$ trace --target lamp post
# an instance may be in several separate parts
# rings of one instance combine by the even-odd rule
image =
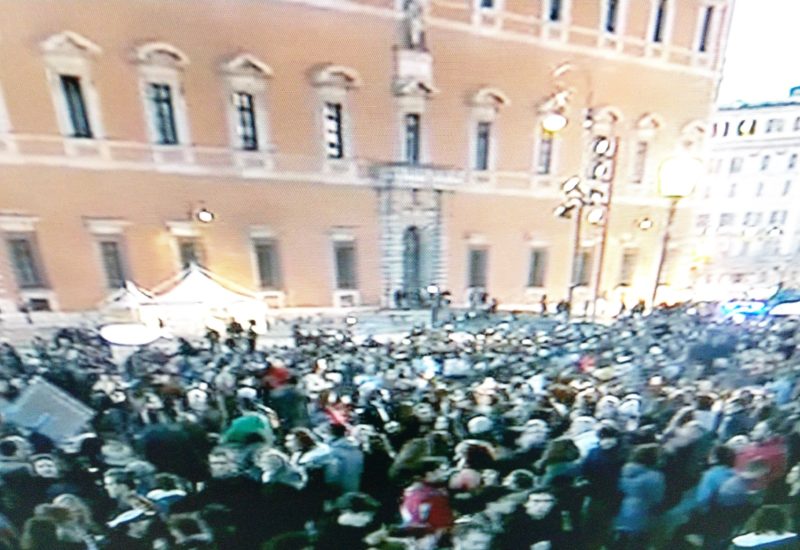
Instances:
[[[679,156],[669,158],[663,162],[659,170],[659,193],[670,201],[667,219],[663,235],[660,255],[656,273],[654,286],[651,299],[651,308],[655,309],[658,290],[660,286],[664,266],[668,252],[668,248],[671,235],[671,231],[678,203],[682,199],[690,195],[694,189],[695,183],[702,173],[702,164],[698,159],[687,156]]]

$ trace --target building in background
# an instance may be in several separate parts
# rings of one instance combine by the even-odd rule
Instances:
[[[706,297],[744,296],[749,293],[764,294],[782,282],[787,286],[800,285],[800,268],[798,264],[798,232],[800,228],[800,211],[794,206],[800,192],[798,179],[800,147],[800,101],[792,100],[787,102],[732,106],[720,108],[713,119],[709,150],[708,176],[697,197],[695,232],[698,242],[696,264],[699,292]]]
[[[660,162],[682,151],[702,155],[706,124],[717,88],[732,4],[726,0],[477,0],[231,1],[157,2],[65,0],[32,3],[16,0],[4,4],[0,30],[0,307],[5,312],[22,304],[65,311],[91,309],[127,280],[150,289],[194,262],[280,306],[391,305],[399,292],[412,297],[432,283],[450,291],[459,304],[484,291],[508,306],[535,307],[545,293],[552,303],[565,297],[572,282],[577,310],[597,292],[610,310],[652,294],[669,202],[658,196],[656,176]],[[584,222],[573,266],[573,222],[551,215],[563,198],[561,183],[572,175],[601,180],[605,204],[613,187],[607,230]],[[692,284],[683,247],[669,252],[660,299]],[[672,241],[678,243],[692,216],[685,203],[679,209]],[[612,143],[612,154],[598,167],[592,145],[600,137]],[[556,113],[569,123],[559,132],[544,131],[541,121]]]

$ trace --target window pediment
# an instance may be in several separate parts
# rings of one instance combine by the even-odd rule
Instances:
[[[223,64],[223,71],[229,74],[239,76],[248,76],[258,78],[269,78],[273,76],[273,71],[270,66],[260,60],[252,54],[243,53],[236,56]]]
[[[505,106],[510,105],[510,100],[506,94],[497,88],[487,87],[483,87],[474,94],[471,99],[471,103],[476,106],[492,107],[496,109]]]
[[[102,49],[96,44],[87,38],[73,31],[65,31],[51,36],[39,44],[46,54],[88,57],[98,55],[102,53]]]
[[[360,75],[355,69],[345,66],[329,64],[316,67],[312,72],[311,77],[312,84],[316,86],[325,86],[345,88],[358,88],[363,84]]]
[[[436,87],[420,80],[416,79],[399,80],[395,85],[395,94],[402,96],[417,96],[428,97],[436,94],[440,91]]]
[[[190,64],[188,56],[176,47],[164,42],[151,42],[141,46],[136,49],[136,59],[143,64],[180,69]]]

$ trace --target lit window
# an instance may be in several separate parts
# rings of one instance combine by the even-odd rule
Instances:
[[[591,250],[583,250],[576,257],[577,262],[573,267],[573,286],[588,286],[590,280],[592,268],[592,255]]]
[[[181,267],[184,269],[194,264],[205,266],[205,255],[199,239],[192,237],[178,237],[178,248]]]
[[[730,168],[729,173],[737,173],[741,171],[742,167],[743,161],[742,157],[732,157],[730,164]]]
[[[787,169],[791,170],[795,168],[796,167],[798,155],[794,153],[790,155],[788,163]]]
[[[737,129],[737,134],[740,136],[751,136],[755,134],[756,128],[756,120],[743,120],[738,123]]]
[[[757,188],[755,197],[759,197],[763,196],[764,188],[765,186],[763,182],[759,182]]]
[[[258,149],[258,138],[256,124],[254,98],[252,94],[244,92],[234,92],[233,97],[233,103],[236,110],[237,133],[239,137],[241,149],[253,151]]]
[[[792,182],[787,180],[784,185],[782,192],[782,196],[788,196],[791,190]]]
[[[767,123],[766,133],[782,132],[784,128],[784,121],[781,119],[769,119]]]
[[[623,254],[620,270],[619,284],[623,285],[632,286],[638,257],[638,252],[635,250],[626,250]]]
[[[746,212],[743,222],[743,225],[750,227],[758,226],[761,222],[762,216],[762,212]]]
[[[788,216],[788,210],[780,210],[778,211],[772,211],[770,215],[769,222],[770,225],[781,225],[785,224]]]
[[[92,138],[92,133],[82,90],[80,77],[75,76],[61,75],[60,79],[71,127],[73,137],[88,138]]]
[[[725,227],[733,225],[735,220],[735,215],[732,213],[724,213],[720,215],[719,227]]]
[[[737,187],[737,183],[732,183],[730,186],[728,194],[728,198],[734,198],[736,194]]]
[[[342,114],[342,105],[339,103],[332,103],[326,102],[324,105],[324,127],[326,143],[326,153],[328,158],[339,159],[344,157],[343,131]]]
[[[766,171],[769,167],[770,159],[770,155],[765,155],[762,157],[761,166],[761,171]]]

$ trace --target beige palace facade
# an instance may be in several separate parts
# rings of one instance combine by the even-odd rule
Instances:
[[[0,20],[0,260],[0,310],[9,311],[23,303],[59,311],[91,310],[126,279],[151,289],[194,260],[226,280],[259,292],[276,307],[390,305],[395,292],[436,284],[451,291],[456,302],[466,302],[472,289],[484,290],[509,306],[536,305],[544,293],[552,302],[565,298],[572,276],[576,302],[589,299],[599,275],[599,295],[609,300],[649,298],[654,284],[668,203],[657,195],[656,173],[660,162],[683,148],[702,155],[706,124],[716,92],[732,3],[720,0],[394,0],[102,0],[6,0]],[[613,190],[601,263],[602,227],[584,223],[573,270],[574,221],[552,216],[563,197],[561,182],[597,161],[588,144],[598,136],[613,139],[613,169],[603,172],[602,191]],[[672,250],[662,281],[677,289],[688,285],[688,265]],[[553,134],[542,130],[542,119],[555,111],[568,117],[567,127]],[[692,215],[679,207],[675,232],[680,233]],[[648,232],[637,227],[645,218],[655,223]],[[215,217],[210,224],[197,221],[199,212]]]

